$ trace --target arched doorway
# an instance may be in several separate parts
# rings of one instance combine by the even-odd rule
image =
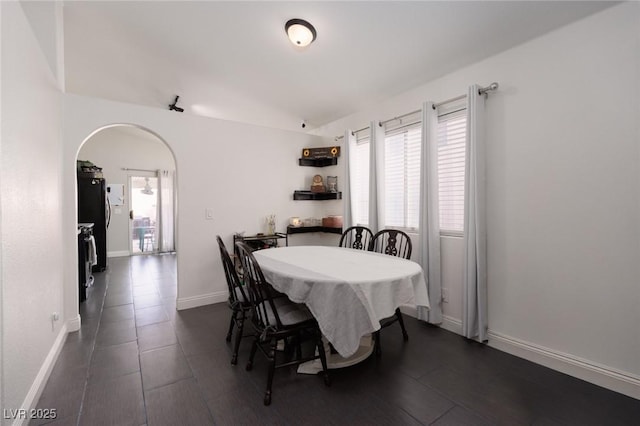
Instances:
[[[175,156],[166,141],[149,129],[129,124],[116,124],[102,127],[93,132],[83,141],[76,154],[77,170],[76,192],[78,196],[78,225],[82,232],[87,232],[82,226],[85,221],[94,222],[94,234],[98,234],[95,227],[106,227],[104,241],[98,241],[97,235],[93,239],[94,248],[88,243],[88,258],[93,250],[104,255],[88,260],[79,258],[78,267],[81,284],[83,267],[94,262],[98,264],[88,267],[87,274],[104,281],[109,280],[111,286],[122,285],[122,292],[110,291],[104,302],[104,308],[133,304],[137,299],[139,304],[130,307],[146,308],[166,301],[174,311],[177,296],[176,231],[177,194],[175,190],[177,177]],[[105,224],[83,216],[83,192],[85,187],[97,184],[105,186],[105,191],[100,198],[105,198]],[[87,306],[80,305],[80,317],[86,316],[97,309],[98,301],[89,301],[92,292],[91,281],[88,277],[86,296]],[[136,279],[138,283],[152,278],[158,278],[154,291],[133,291],[131,280]],[[131,204],[139,199],[138,195],[152,199],[143,209],[138,206],[135,211]],[[141,177],[152,183],[142,188],[137,187]],[[143,254],[138,258],[132,258],[132,254]],[[81,286],[79,298],[83,299]],[[83,244],[79,240],[79,252]],[[104,263],[98,261],[104,257]]]

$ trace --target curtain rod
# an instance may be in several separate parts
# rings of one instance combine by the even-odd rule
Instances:
[[[351,132],[353,136],[355,134],[368,129],[371,127],[369,126],[367,126],[362,128]],[[340,139],[344,138],[344,135],[339,136],[335,137],[335,141],[339,140]]]
[[[421,109],[419,109],[414,111],[379,122],[379,126],[381,127],[385,124],[392,121],[401,119],[408,116],[421,112]],[[434,109],[443,105],[463,99],[467,97],[466,93],[465,95],[462,95],[442,101],[433,105]],[[479,89],[479,94],[487,93],[498,89],[499,85],[496,81],[487,86]],[[345,136],[339,136],[334,139],[337,141]],[[353,133],[369,128],[367,127],[359,130]]]
[[[433,110],[443,105],[463,99],[465,99],[468,95],[464,94],[440,102],[433,105]],[[387,123],[396,120],[421,112],[421,109],[419,109],[387,120],[379,122],[379,125],[382,126]],[[497,82],[492,82],[489,86],[479,89],[479,95],[498,89],[499,85]]]
[[[151,172],[157,172],[157,170],[142,169],[130,168],[126,168],[124,167],[120,169],[124,171],[134,171]]]

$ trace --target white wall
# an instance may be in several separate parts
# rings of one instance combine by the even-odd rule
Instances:
[[[226,286],[214,236],[219,233],[230,247],[233,233],[243,231],[248,234],[265,231],[264,218],[269,214],[276,214],[278,231],[284,230],[290,216],[309,217],[321,217],[328,214],[340,214],[342,210],[341,201],[292,201],[293,191],[309,185],[311,176],[318,170],[297,165],[303,147],[326,146],[326,141],[316,136],[182,114],[174,112],[66,94],[65,103],[63,171],[65,193],[64,222],[65,252],[71,250],[72,235],[75,231],[75,167],[76,155],[82,142],[101,126],[122,123],[135,124],[152,131],[166,142],[176,158],[178,197],[177,239],[178,281],[178,307],[186,307],[226,300]],[[213,208],[214,220],[205,220],[205,208]],[[75,259],[68,256],[64,261],[70,267],[74,265]],[[74,299],[65,297],[66,303],[71,304]]]
[[[131,168],[147,170],[175,170],[175,164],[171,152],[161,140],[149,133],[140,135],[142,131],[132,128],[110,127],[95,134],[83,145],[78,155],[78,160],[88,160],[101,167],[107,184],[123,184],[125,188],[125,204],[121,206],[113,206],[110,224],[107,233],[107,250],[109,256],[127,255],[130,249],[129,234],[129,213],[128,180],[130,175],[140,175],[139,172],[122,170],[122,168]]]
[[[419,108],[423,100],[441,101],[466,92],[467,84],[499,82],[501,90],[488,96],[487,149],[489,317],[490,344],[640,398],[640,261],[640,137],[638,127],[640,88],[640,3],[630,2],[614,7],[410,91],[320,129],[319,134],[330,136],[341,135],[345,128],[359,128],[373,119],[385,119]],[[443,276],[458,277],[462,251],[451,241],[443,242]],[[445,305],[445,314],[458,321],[461,310],[459,298]],[[458,297],[460,283],[445,279],[452,295]]]
[[[38,397],[39,385],[46,377],[66,331],[62,321],[51,323],[52,312],[63,313],[63,272],[61,184],[61,125],[62,121],[61,94],[54,76],[18,2],[2,2],[1,73],[2,96],[0,176],[1,239],[2,331],[2,394],[1,407],[9,409],[28,408]],[[67,252],[71,257],[76,251],[74,235],[69,235],[71,243]],[[8,424],[9,420],[2,418],[2,424]]]
[[[63,7],[62,2],[56,1],[22,1],[21,5],[32,31],[38,42],[42,52],[49,66],[51,71],[59,83],[59,88],[64,89],[64,66],[63,43],[62,9]]]

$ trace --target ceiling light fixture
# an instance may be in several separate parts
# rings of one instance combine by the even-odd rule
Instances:
[[[307,21],[300,19],[291,19],[285,23],[285,30],[290,40],[295,46],[302,47],[308,46],[310,44],[315,40],[317,34],[315,28]]]
[[[146,182],[144,187],[141,191],[142,194],[148,195],[152,195],[154,194],[149,182],[149,178],[147,177],[145,177],[145,182]]]

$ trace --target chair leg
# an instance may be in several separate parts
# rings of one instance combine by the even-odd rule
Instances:
[[[272,386],[276,363],[276,359],[277,339],[273,338],[270,343],[269,354],[269,366],[266,392],[264,398],[264,405],[270,405],[271,401],[272,390]]]
[[[234,309],[231,316],[228,332],[226,337],[226,341],[229,342],[231,341],[232,334],[236,317],[237,311]]]
[[[317,348],[323,369],[324,382],[326,386],[331,386],[331,380],[328,372],[328,368],[327,363],[326,354],[323,341],[321,335],[318,335],[317,342]]]
[[[296,359],[298,360],[302,359],[302,350],[301,339],[297,338],[296,337],[296,342],[295,349]]]
[[[243,336],[243,332],[245,316],[245,311],[240,311],[240,317],[238,327],[238,331],[237,329],[232,359],[231,364],[236,365],[237,363],[238,353],[241,340]]]
[[[381,354],[381,335],[380,331],[376,331],[375,333],[374,331],[374,348],[376,356],[378,356],[378,358]]]
[[[402,332],[404,341],[408,341],[409,337],[406,331],[404,323],[402,314],[399,308],[397,308],[395,314],[401,327]]]
[[[257,349],[258,341],[260,337],[259,333],[258,335],[256,335],[253,341],[252,346],[250,353],[249,359],[246,366],[246,371],[251,371],[252,369],[253,362]]]

